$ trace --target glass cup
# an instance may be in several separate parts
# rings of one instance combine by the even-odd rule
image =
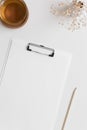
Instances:
[[[0,6],[0,16],[2,23],[8,27],[13,28],[17,28],[25,24],[28,18],[29,14],[29,12],[27,7],[24,1],[22,0],[2,0]]]

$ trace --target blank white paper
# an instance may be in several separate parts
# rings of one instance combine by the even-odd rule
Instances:
[[[59,51],[55,50],[55,55],[54,57],[50,57],[43,55],[37,54],[26,50],[26,45],[27,47],[28,43],[29,42],[15,39],[12,42],[11,49],[10,47],[9,53],[8,60],[7,60],[5,69],[0,88],[0,129],[3,130],[53,130],[55,125],[59,107],[61,99],[63,94],[63,90],[65,89],[65,83],[71,60],[71,54],[61,51]]]

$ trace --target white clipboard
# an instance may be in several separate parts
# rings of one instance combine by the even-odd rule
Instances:
[[[5,61],[2,68],[1,75],[0,97],[0,129],[3,130],[26,130],[24,129],[31,130],[53,130],[55,126],[57,115],[63,92],[65,83],[67,76],[71,60],[71,54],[61,51],[59,51],[42,46],[43,45],[30,44],[26,41],[15,39],[9,43],[6,56]],[[38,53],[38,49],[39,47],[39,51]]]

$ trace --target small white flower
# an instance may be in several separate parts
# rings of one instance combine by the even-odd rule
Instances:
[[[57,23],[61,23],[61,25],[63,24],[64,26],[64,24],[66,25],[67,24],[69,29],[74,30],[76,30],[82,27],[87,26],[87,5],[86,3],[79,0],[72,0],[72,2],[62,2],[58,3],[60,2],[54,2],[56,3],[52,5],[51,10],[51,11],[54,15],[61,16],[61,19],[60,16],[58,20],[60,21]],[[62,18],[65,19],[65,20],[62,20]],[[64,23],[62,22],[64,21]],[[69,22],[66,22],[67,21]]]

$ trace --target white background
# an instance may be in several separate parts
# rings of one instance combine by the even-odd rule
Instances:
[[[87,28],[78,30],[79,31],[71,32],[64,28],[58,26],[58,24],[57,17],[52,15],[50,12],[50,6],[51,0],[25,0],[29,9],[30,14],[29,17],[28,22],[21,28],[16,29],[12,29],[6,28],[1,22],[0,25],[0,68],[1,68],[3,60],[8,43],[9,38],[13,37],[17,37],[21,39],[25,39],[29,40],[29,42],[41,43],[42,44],[51,47],[56,48],[70,52],[73,54],[73,57],[69,73],[67,80],[66,87],[66,91],[64,95],[62,106],[66,107],[66,103],[69,98],[67,97],[71,95],[72,89],[72,88],[76,87],[79,88],[80,86],[83,87],[83,90],[87,91],[87,79],[86,81],[87,75],[87,58],[86,60],[87,54]],[[82,122],[79,122],[79,116],[78,119],[78,124],[71,123],[74,124],[71,126],[67,123],[66,129],[69,130],[73,130],[73,128],[80,130],[82,130],[82,128],[87,128],[86,121],[87,121],[86,116],[87,115],[86,111],[84,111],[82,106],[80,104],[76,110],[82,109],[83,112],[85,116],[82,118],[85,118],[80,121]],[[87,97],[86,96],[84,101],[86,105],[86,101],[85,101]],[[74,114],[74,120],[76,119],[77,121],[77,119]],[[62,111],[65,109],[62,107],[61,110]],[[60,113],[60,117],[61,119],[61,115]],[[82,97],[84,94],[83,92]]]

